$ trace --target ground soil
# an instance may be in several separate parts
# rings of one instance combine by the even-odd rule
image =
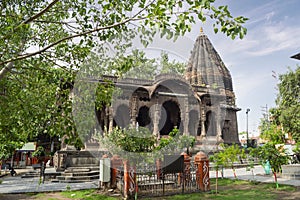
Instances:
[[[64,200],[75,200],[73,199],[67,198],[62,196],[59,192],[53,192],[49,193],[43,193],[38,195],[34,194],[0,194],[0,200],[43,200],[47,199]],[[300,187],[297,187],[296,191],[290,192],[292,191],[273,190],[277,197],[276,200],[300,200]],[[219,191],[228,189],[247,190],[251,189],[253,187],[258,187],[260,186],[242,185],[232,185],[230,186],[219,186],[218,189]],[[105,193],[99,191],[95,191],[98,193],[105,194]],[[162,199],[160,198],[154,198],[157,199]],[[213,186],[212,189],[214,189]]]
[[[296,191],[290,191],[276,190],[272,190],[272,192],[276,194],[276,200],[300,200],[300,187],[296,187]],[[253,185],[245,185],[241,184],[243,185],[237,185],[225,186],[221,186],[217,189],[220,190],[225,190],[229,189],[234,190],[234,189],[239,190],[251,190],[252,188],[253,187],[260,187],[260,185],[252,186]],[[214,187],[213,189],[215,189]]]

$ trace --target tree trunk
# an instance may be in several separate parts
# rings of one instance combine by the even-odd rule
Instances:
[[[276,189],[280,188],[279,187],[277,179],[277,175],[276,172],[273,172],[274,176],[274,178],[276,185]]]

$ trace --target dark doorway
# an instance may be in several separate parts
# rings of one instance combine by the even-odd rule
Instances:
[[[189,124],[188,128],[189,132],[189,135],[195,136],[197,135],[198,137],[201,133],[201,127],[199,125],[199,115],[198,111],[194,110],[193,110],[189,112]]]
[[[115,123],[117,123],[114,125],[121,127],[121,128],[125,128],[129,125],[130,121],[130,114],[129,107],[126,105],[123,104],[119,106],[118,107],[116,111],[116,114],[114,118]]]
[[[216,136],[216,122],[215,113],[210,111],[206,113],[206,117],[205,126],[207,132],[206,135],[209,136]]]
[[[164,111],[161,112],[160,122],[159,123],[159,127],[162,127],[161,131],[160,129],[160,134],[163,135],[168,135],[176,126],[179,130],[180,128],[181,119],[180,116],[180,109],[177,103],[173,101],[170,100],[163,103],[162,108],[163,106]]]
[[[151,120],[150,116],[149,115],[149,108],[147,106],[143,106],[139,109],[138,116],[136,119],[138,123],[139,126],[145,127],[150,124]]]
[[[231,124],[230,126],[230,120],[224,120],[223,123],[220,123],[223,125],[222,132],[222,136],[221,136],[224,141],[224,142],[232,140],[231,139],[229,129],[230,131],[230,128]]]

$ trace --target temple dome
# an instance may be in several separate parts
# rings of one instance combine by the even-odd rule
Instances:
[[[206,35],[205,35],[201,29],[200,34],[196,40],[187,65],[186,70],[185,76],[187,81],[192,85],[208,86],[212,87],[223,88],[227,90],[233,91],[232,85],[232,81],[230,73],[221,59],[219,55]]]

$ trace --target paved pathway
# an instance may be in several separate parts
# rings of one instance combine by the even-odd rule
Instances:
[[[98,186],[98,180],[92,182],[76,183],[53,183],[49,181],[45,181],[44,184],[40,183],[40,179],[39,177],[31,178],[21,178],[21,174],[27,171],[32,171],[32,169],[15,169],[18,174],[17,176],[12,177],[9,175],[6,176],[1,178],[2,182],[0,185],[0,193],[18,193],[39,192],[61,191],[69,190],[67,189],[74,190],[86,189],[97,188]],[[46,168],[46,172],[50,172],[55,170],[52,168]]]
[[[253,175],[251,171],[247,171],[246,168],[242,168],[236,169],[236,174],[238,179],[243,180],[248,180],[261,182],[270,183],[274,182],[274,177],[272,174],[268,175],[266,175],[262,166],[255,166],[255,168],[253,170]],[[300,180],[292,180],[284,178],[280,178],[279,176],[278,181],[278,183],[281,184],[291,185],[300,187]],[[224,177],[233,179],[234,177],[232,169],[225,169],[224,172]],[[216,176],[216,172],[214,171],[210,171],[210,176],[211,178],[215,178]],[[219,174],[219,178],[221,176],[220,172]]]
[[[11,177],[10,175],[0,178],[2,180],[2,184],[0,184],[0,193],[17,193],[38,192],[61,191],[67,190],[69,188],[72,190],[86,189],[93,188],[98,188],[98,180],[92,182],[78,183],[52,183],[46,180],[44,184],[39,184],[39,178],[21,178],[20,173],[25,172],[21,170],[16,170],[19,175],[15,177]],[[254,180],[260,182],[265,182],[267,183],[274,182],[274,179],[272,175],[266,175],[262,167],[260,166],[255,166],[254,171],[253,169],[254,177],[251,171],[248,171],[244,168],[237,169],[236,172],[238,179],[247,180]],[[279,184],[285,184],[289,185],[300,186],[300,180],[291,180],[280,178],[278,179]],[[231,169],[224,169],[224,177],[229,178],[234,178],[233,173]],[[213,178],[216,176],[215,171],[210,171],[210,177]],[[48,172],[53,171],[53,168],[47,168]],[[28,172],[29,169],[24,170]]]

